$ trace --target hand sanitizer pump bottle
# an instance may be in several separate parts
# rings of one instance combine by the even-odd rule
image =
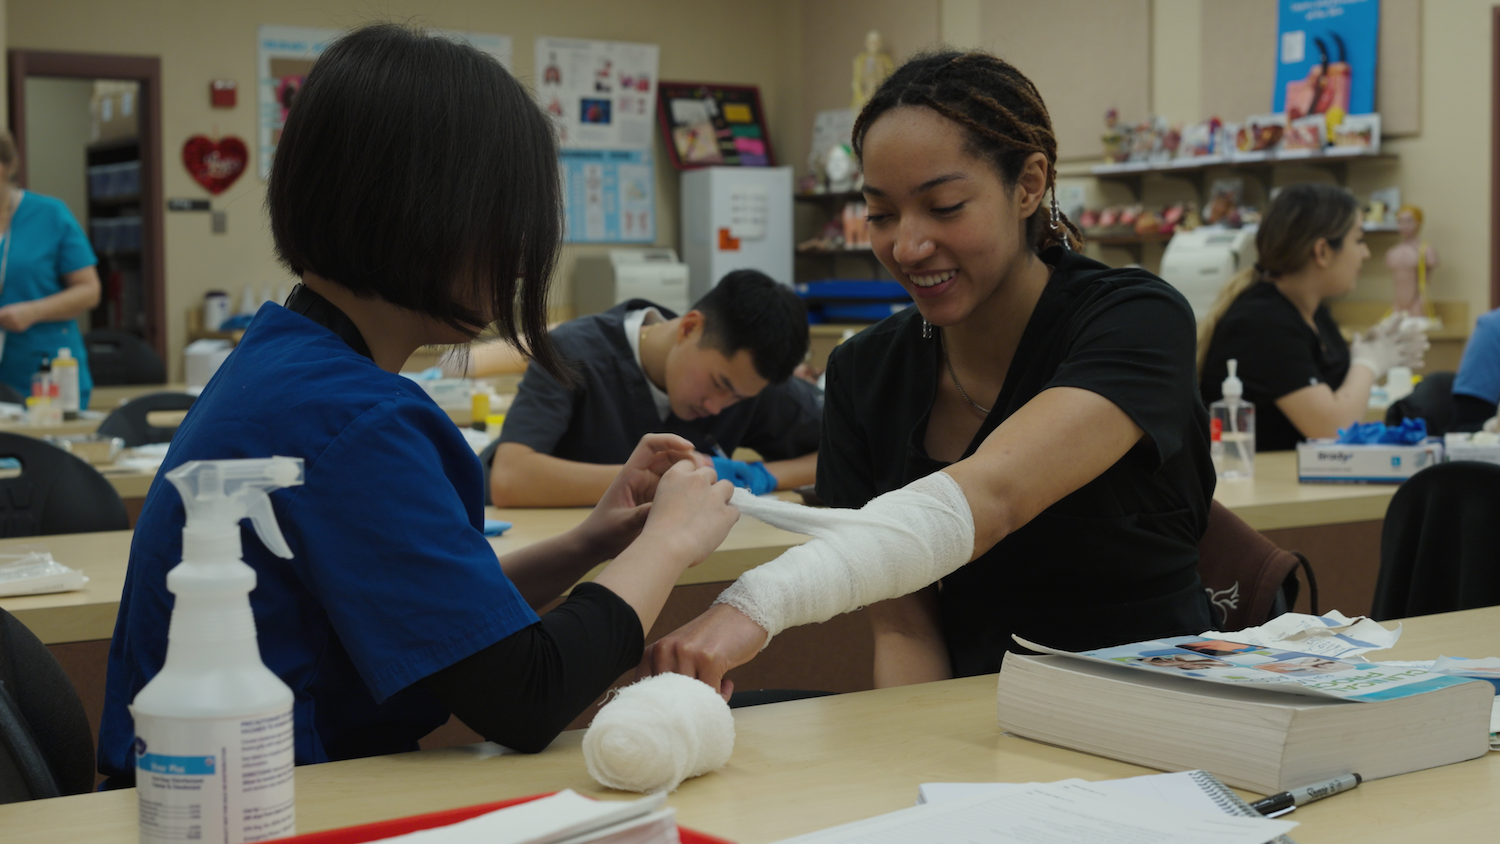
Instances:
[[[1237,376],[1237,359],[1227,360],[1228,376],[1222,383],[1222,399],[1209,405],[1212,458],[1219,480],[1240,480],[1253,478],[1253,465],[1255,449],[1254,426],[1254,404],[1243,400],[1243,384]]]
[[[256,585],[256,572],[242,561],[240,521],[246,517],[269,550],[285,559],[293,556],[275,520],[268,491],[303,483],[303,460],[284,457],[259,459],[187,462],[166,475],[181,495],[186,512],[182,562],[169,572],[166,584],[175,597],[164,667],[132,701],[141,844],[190,841],[217,844],[261,841],[295,834],[293,693],[261,660],[249,595]]]

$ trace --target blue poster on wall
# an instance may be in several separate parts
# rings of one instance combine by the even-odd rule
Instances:
[[[1272,111],[1286,112],[1288,120],[1340,110],[1345,114],[1373,113],[1380,13],[1380,0],[1279,0],[1278,23],[1278,59]]]
[[[560,151],[560,168],[562,172],[565,203],[565,241],[576,243],[654,243],[654,171],[651,152],[647,150],[605,150],[565,149]]]

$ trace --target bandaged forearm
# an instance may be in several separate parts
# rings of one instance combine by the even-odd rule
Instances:
[[[909,594],[930,585],[971,560],[975,535],[973,518],[963,490],[951,476],[940,471],[878,497],[859,509],[818,509],[751,495],[737,489],[731,502],[743,513],[781,529],[815,537],[772,561],[745,573],[715,601],[733,606],[774,636],[786,628],[821,622],[872,603]]]

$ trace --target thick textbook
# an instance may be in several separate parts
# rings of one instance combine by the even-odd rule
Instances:
[[[1479,757],[1489,751],[1488,734],[1494,687],[1482,682],[1461,682],[1421,694],[1377,702],[1360,703],[1274,692],[1252,687],[1217,683],[1060,656],[1032,656],[1007,653],[998,681],[997,711],[1000,727],[1015,735],[1167,771],[1198,769],[1209,771],[1228,784],[1269,794],[1357,771],[1366,781]]]

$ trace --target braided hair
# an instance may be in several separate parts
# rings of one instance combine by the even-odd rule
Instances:
[[[1047,159],[1046,188],[1055,191],[1057,144],[1049,113],[1035,85],[1014,66],[996,56],[980,51],[964,53],[950,51],[920,54],[909,60],[885,81],[860,112],[852,130],[853,153],[862,159],[864,136],[870,125],[886,112],[903,105],[927,107],[965,128],[966,152],[992,164],[1008,188],[1019,180],[1026,158],[1040,152]],[[1043,203],[1027,221],[1025,240],[1038,253],[1069,238],[1075,247],[1083,243],[1080,231],[1060,212],[1057,225],[1051,222],[1051,210]]]

